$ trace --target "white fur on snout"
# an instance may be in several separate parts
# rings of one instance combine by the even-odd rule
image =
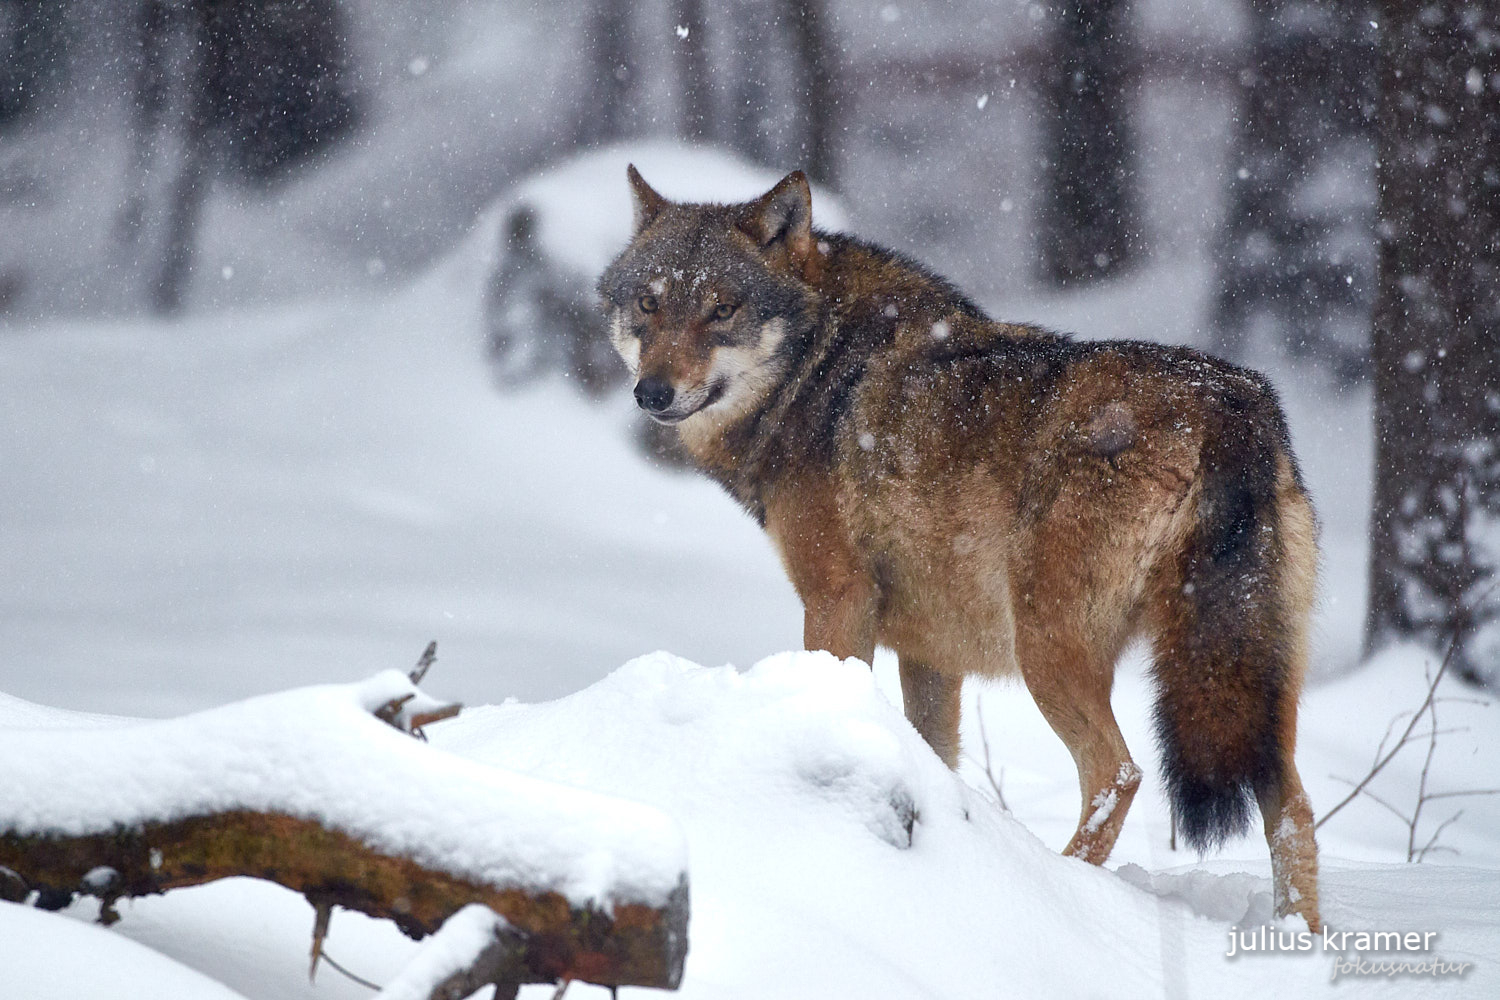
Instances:
[[[641,345],[639,339],[628,332],[625,320],[625,310],[617,308],[612,311],[610,321],[610,336],[611,344],[625,363],[632,377],[636,376],[639,369]]]
[[[775,318],[762,325],[757,341],[747,345],[716,348],[714,352],[710,381],[724,386],[724,393],[716,408],[725,411],[726,416],[737,417],[749,412],[782,377],[783,371],[773,361],[787,333],[785,319]]]
[[[713,405],[695,413],[683,422],[680,429],[684,438],[711,435],[718,429],[751,413],[784,377],[784,366],[776,360],[777,352],[787,334],[786,322],[779,317],[762,325],[759,337],[752,344],[714,348],[708,379],[699,398],[704,398],[716,387],[722,387],[721,396]]]

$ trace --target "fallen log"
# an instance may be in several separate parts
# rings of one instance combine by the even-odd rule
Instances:
[[[302,689],[173,720],[92,729],[0,731],[0,772],[8,786],[0,800],[0,882],[10,899],[24,891],[41,905],[58,908],[80,893],[100,897],[104,922],[116,920],[115,901],[241,875],[271,880],[306,896],[321,915],[336,906],[391,920],[413,938],[432,934],[465,905],[482,904],[504,920],[508,950],[496,968],[516,982],[579,980],[603,985],[678,986],[685,957],[689,894],[681,835],[672,820],[649,808],[484,767],[400,735],[457,711],[426,697],[405,677],[392,670],[362,684]]]
[[[407,858],[380,854],[349,835],[297,817],[238,811],[72,837],[0,835],[0,864],[14,873],[51,908],[67,904],[75,893],[99,896],[105,903],[103,923],[115,921],[114,902],[241,875],[269,880],[305,895],[314,906],[332,905],[391,920],[411,937],[420,938],[439,929],[448,917],[474,902],[488,907],[518,930],[524,945],[516,959],[528,978],[514,980],[521,983],[578,980],[605,985],[678,986],[685,949],[687,882],[662,905],[617,902],[610,911],[595,905],[575,906],[559,893],[479,884],[424,867]]]

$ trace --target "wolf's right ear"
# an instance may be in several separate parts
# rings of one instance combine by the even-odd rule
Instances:
[[[638,233],[656,219],[670,202],[649,186],[632,163],[627,168],[627,176],[631,186],[634,203],[634,228]]]

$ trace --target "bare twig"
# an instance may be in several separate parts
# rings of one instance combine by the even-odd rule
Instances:
[[[456,717],[461,712],[461,704],[450,704],[429,712],[415,714],[411,720],[411,734],[425,742],[427,738],[424,731],[425,726],[450,718]]]
[[[984,757],[984,770],[989,783],[996,796],[999,807],[1006,812],[1010,811],[1005,799],[1002,788],[1004,773],[1003,765],[998,780],[994,773],[982,706],[982,697],[976,697],[976,713],[978,718]]]
[[[420,684],[436,660],[437,643],[435,639],[428,643],[418,661],[409,675],[412,684]]]
[[[1461,726],[1455,726],[1436,730],[1436,735],[1448,735],[1472,731],[1470,727]],[[1435,705],[1445,700],[1443,699],[1437,699],[1434,703]]]
[[[1402,711],[1393,716],[1389,722],[1386,730],[1377,748],[1372,764],[1377,763],[1385,752],[1387,743],[1392,735],[1397,725],[1411,713],[1406,711]]]
[[[1430,683],[1424,699],[1394,746],[1378,761],[1361,781],[1357,783],[1348,795],[1323,815],[1314,825],[1315,830],[1319,828],[1362,793],[1369,784],[1409,741],[1411,734],[1422,717],[1430,709],[1439,682],[1451,664],[1458,648],[1459,636],[1455,635]]]
[[[1411,824],[1411,818],[1397,807],[1367,788],[1362,790],[1362,794],[1388,810],[1405,824]],[[1334,780],[1340,781],[1353,786],[1356,782],[1334,776]]]
[[[421,741],[426,742],[425,726],[457,716],[463,707],[457,703],[445,705],[423,712],[416,712],[403,722],[402,714],[407,705],[417,695],[410,693],[391,700],[376,710],[374,714],[384,722],[408,733]],[[436,661],[437,642],[433,640],[428,643],[418,661],[408,676],[413,684],[420,684]]]
[[[315,922],[313,931],[310,958],[309,981],[313,983],[320,958],[323,956],[323,944],[327,936],[331,920],[332,905],[326,901],[312,902],[315,910]]]
[[[1438,792],[1428,791],[1439,736],[1461,731],[1467,727],[1441,728],[1437,712],[1438,705],[1450,701],[1477,701],[1471,698],[1437,697],[1436,693],[1443,677],[1449,668],[1466,633],[1465,625],[1461,621],[1455,628],[1444,656],[1435,673],[1429,673],[1427,690],[1421,705],[1413,712],[1395,743],[1387,750],[1387,745],[1396,726],[1408,713],[1400,713],[1391,720],[1377,748],[1375,762],[1362,780],[1357,783],[1334,777],[1353,786],[1349,794],[1320,818],[1314,828],[1320,827],[1350,802],[1361,795],[1368,797],[1400,819],[1408,828],[1407,861],[1420,863],[1429,852],[1452,849],[1440,846],[1437,842],[1443,831],[1462,815],[1462,809],[1440,824],[1423,846],[1417,847],[1417,834],[1425,804],[1436,799],[1481,795],[1500,794],[1500,789],[1479,789]],[[1419,778],[1416,799],[1412,813],[1408,815],[1370,789],[1369,785],[1393,758],[1413,740],[1413,734],[1424,716],[1428,719],[1427,748]],[[1476,606],[1487,600],[1498,584],[1477,599]]]
[[[339,973],[357,984],[378,992],[382,987],[356,974],[336,961],[331,955],[324,951],[322,955],[322,961]]]
[[[380,720],[397,729],[403,729],[399,721],[402,708],[416,697],[416,693],[408,693],[392,699],[375,710],[373,714]]]
[[[1455,814],[1438,826],[1426,844],[1416,853],[1415,860],[1419,863],[1428,852],[1441,849],[1454,850],[1451,848],[1440,848],[1435,844],[1444,829],[1459,819],[1464,814],[1461,808]]]
[[[1409,825],[1407,862],[1413,861],[1416,855],[1416,832],[1422,811],[1427,798],[1427,789],[1431,766],[1437,745],[1438,723],[1436,702],[1428,704],[1430,727],[1428,746],[1419,780],[1417,799]]]
[[[1438,799],[1473,796],[1493,795],[1500,794],[1500,788],[1482,789],[1429,793],[1425,798],[1430,801]]]

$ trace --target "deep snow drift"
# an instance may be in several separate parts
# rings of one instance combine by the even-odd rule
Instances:
[[[473,762],[636,800],[676,817],[686,833],[693,883],[693,914],[683,996],[886,997],[1092,996],[1319,996],[1329,991],[1335,957],[1315,938],[1306,952],[1225,958],[1234,924],[1256,931],[1269,923],[1270,887],[1263,842],[1247,843],[1253,861],[1137,863],[1137,848],[1112,861],[1118,872],[1061,857],[1017,819],[941,765],[886,694],[890,673],[820,653],[778,654],[745,671],[701,667],[659,652],[633,661],[585,690],[553,702],[482,707],[430,728],[436,745]],[[1324,843],[1324,914],[1333,931],[1436,931],[1429,952],[1360,955],[1364,960],[1469,963],[1462,977],[1365,978],[1353,987],[1362,996],[1483,996],[1500,984],[1500,948],[1492,902],[1500,888],[1492,824],[1465,844],[1464,866],[1346,861]],[[315,986],[305,982],[306,903],[281,890],[239,880],[124,906],[118,931],[256,997],[360,996],[360,988],[324,970]],[[328,951],[366,977],[387,982],[416,950],[388,927],[343,913],[335,917]],[[1165,855],[1160,807],[1144,803],[1125,828],[1146,829]],[[1321,729],[1342,714],[1336,699],[1314,696],[1308,706],[1309,725]],[[1015,807],[1025,817],[1034,799],[1011,785]],[[1497,746],[1492,731],[1473,748],[1493,760]],[[1294,920],[1269,924],[1287,936],[1304,926]],[[71,912],[87,917],[95,906],[82,902]],[[1126,690],[1124,704],[1134,710],[1138,691]]]

